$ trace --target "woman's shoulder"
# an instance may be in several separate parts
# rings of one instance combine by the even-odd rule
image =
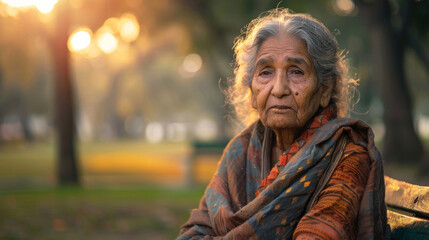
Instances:
[[[356,168],[360,170],[360,171],[369,172],[371,164],[371,161],[368,152],[368,150],[364,147],[360,145],[356,144],[351,141],[349,141],[345,147],[343,155],[340,161],[340,165],[346,166],[350,168]]]
[[[348,143],[345,152],[366,153],[371,152],[373,156],[378,155],[378,149],[376,148],[374,140],[375,136],[373,131],[369,124],[360,119],[354,118],[336,118],[326,123],[320,127],[316,134],[316,138],[320,141],[329,139],[333,136],[339,134],[348,136]]]
[[[330,130],[335,131],[338,129],[346,127],[353,129],[354,131],[367,134],[370,133],[372,134],[372,129],[370,125],[362,119],[349,117],[344,117],[340,118],[335,118],[329,121],[323,125],[322,126],[325,130],[332,129]]]

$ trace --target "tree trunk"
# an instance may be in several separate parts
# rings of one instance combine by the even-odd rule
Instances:
[[[75,146],[74,103],[73,96],[72,83],[69,64],[69,56],[67,47],[68,33],[70,22],[67,1],[59,1],[58,8],[56,27],[51,39],[55,69],[56,70],[54,79],[55,91],[55,112],[57,144],[57,177],[59,185],[79,185],[79,179]]]
[[[421,142],[415,131],[412,110],[412,103],[407,86],[404,68],[404,55],[406,42],[404,36],[396,32],[391,23],[391,12],[388,0],[378,0],[371,3],[371,4],[360,1],[356,1],[359,8],[359,13],[368,31],[370,41],[372,49],[372,59],[376,78],[381,82],[381,87],[382,99],[384,106],[384,115],[385,131],[383,153],[385,161],[396,162],[410,162],[419,163],[423,155],[423,150]]]

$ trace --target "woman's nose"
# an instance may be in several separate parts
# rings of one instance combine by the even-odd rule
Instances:
[[[289,81],[287,77],[286,73],[281,72],[277,72],[274,77],[273,82],[273,86],[271,92],[271,94],[278,98],[283,98],[281,97],[289,95],[291,94],[291,90],[289,85]]]

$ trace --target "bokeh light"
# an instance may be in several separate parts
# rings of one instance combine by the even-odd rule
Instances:
[[[114,35],[112,29],[108,27],[103,27],[98,30],[96,34],[96,38],[97,44],[101,51],[107,54],[109,54],[113,52],[117,49],[118,45],[118,41],[117,39]]]
[[[352,0],[334,0],[333,4],[333,8],[336,14],[344,16],[352,14],[355,9],[355,5]]]
[[[33,3],[35,2],[32,0],[0,0],[4,3],[12,7],[17,8],[26,8],[34,6]]]
[[[88,48],[90,45],[92,38],[92,32],[89,28],[85,27],[81,27],[74,31],[70,36],[68,40],[68,49],[72,52],[77,52],[82,51]]]
[[[122,15],[119,21],[119,33],[123,41],[124,41],[128,43],[133,41],[136,40],[139,35],[140,29],[139,23],[134,15],[129,13],[127,13]]]
[[[201,69],[202,65],[202,60],[201,56],[195,53],[191,53],[185,57],[183,61],[182,66],[185,71],[189,73],[195,73],[199,71]]]
[[[214,140],[217,136],[218,132],[218,128],[217,123],[210,119],[202,119],[198,121],[195,128],[195,135],[197,139],[205,141],[209,141]]]
[[[112,32],[116,32],[119,31],[120,26],[120,22],[119,18],[113,17],[108,18],[104,23],[103,26],[106,27],[110,28]]]
[[[2,15],[3,17],[8,16],[15,18],[18,16],[19,12],[18,8],[13,7],[9,6],[6,6],[5,12],[3,14],[2,12]],[[4,14],[5,13],[5,16]]]
[[[152,122],[148,124],[146,128],[146,138],[148,142],[153,143],[158,143],[162,141],[164,137],[164,129],[161,123],[157,122]]]
[[[55,5],[57,4],[58,0],[2,0],[0,1],[4,3],[11,7],[15,8],[19,8],[24,10],[33,7],[37,8],[40,13],[46,14],[52,11]]]
[[[35,6],[39,11],[40,12],[45,14],[49,13],[53,9],[55,5],[58,1],[59,0],[39,0],[34,2]]]

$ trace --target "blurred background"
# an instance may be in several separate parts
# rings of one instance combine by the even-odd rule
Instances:
[[[429,24],[429,0],[375,0],[369,1],[335,0],[312,1],[202,0],[90,0],[0,0],[0,239],[175,239],[191,208],[195,208],[217,166],[217,162],[227,141],[243,128],[235,118],[225,100],[228,79],[233,77],[233,43],[243,27],[263,12],[280,6],[301,13],[308,13],[322,22],[335,34],[350,64],[350,76],[360,79],[359,91],[355,92],[353,116],[363,119],[373,127],[378,148],[383,152],[386,175],[420,185],[429,185]]]

